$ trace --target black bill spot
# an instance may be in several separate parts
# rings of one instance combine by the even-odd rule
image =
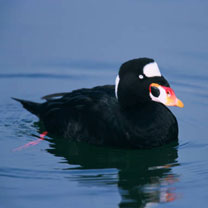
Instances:
[[[154,97],[159,97],[160,93],[159,89],[156,87],[152,86],[151,88],[151,92]]]

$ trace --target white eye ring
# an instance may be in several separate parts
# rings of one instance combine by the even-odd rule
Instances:
[[[145,78],[144,77],[144,76],[140,74],[139,77],[141,79]]]

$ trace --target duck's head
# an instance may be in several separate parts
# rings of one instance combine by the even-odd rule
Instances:
[[[121,65],[117,79],[116,77],[115,92],[116,96],[120,104],[124,107],[130,107],[138,105],[145,104],[152,102],[158,102],[168,106],[173,106],[184,107],[183,103],[177,98],[174,92],[170,87],[169,83],[167,81],[161,74],[157,64],[153,59],[147,58],[139,58],[132,60],[128,61]]]

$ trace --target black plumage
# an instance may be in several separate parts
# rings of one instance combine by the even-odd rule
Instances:
[[[127,62],[121,66],[119,74],[120,80],[118,87],[118,100],[115,95],[115,85],[110,85],[100,86],[89,89],[81,89],[73,91],[69,93],[57,94],[57,96],[63,96],[60,98],[56,98],[56,94],[50,96],[46,96],[47,101],[41,104],[14,98],[23,104],[25,109],[38,116],[43,123],[45,128],[51,135],[55,135],[77,141],[82,141],[93,144],[100,145],[106,145],[129,148],[150,148],[162,145],[178,138],[178,126],[176,118],[166,106],[160,103],[152,101],[149,96],[149,85],[154,82],[165,86],[169,86],[168,82],[162,77],[153,77],[149,78],[144,76],[142,71],[144,66],[149,63],[154,62],[152,59],[142,58]],[[141,80],[137,77],[142,73],[145,78]]]

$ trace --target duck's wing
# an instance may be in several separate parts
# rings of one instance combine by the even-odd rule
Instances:
[[[88,134],[99,122],[99,127],[97,131],[102,128],[101,122],[105,124],[105,113],[112,114],[108,112],[113,110],[108,106],[112,103],[114,104],[116,101],[114,97],[114,87],[108,87],[102,86],[90,89],[81,89],[70,92],[72,93],[60,94],[54,94],[49,97],[54,97],[64,95],[60,98],[56,99],[51,99],[46,102],[42,104],[40,119],[43,121],[44,125],[48,131],[57,135],[61,135],[65,137],[76,137],[80,134],[82,135],[84,130],[86,132],[85,137],[88,138]]]
[[[60,93],[55,93],[47,95],[42,97],[41,99],[43,99],[47,101],[52,99],[55,98],[61,97],[69,93],[70,92],[64,92]]]

